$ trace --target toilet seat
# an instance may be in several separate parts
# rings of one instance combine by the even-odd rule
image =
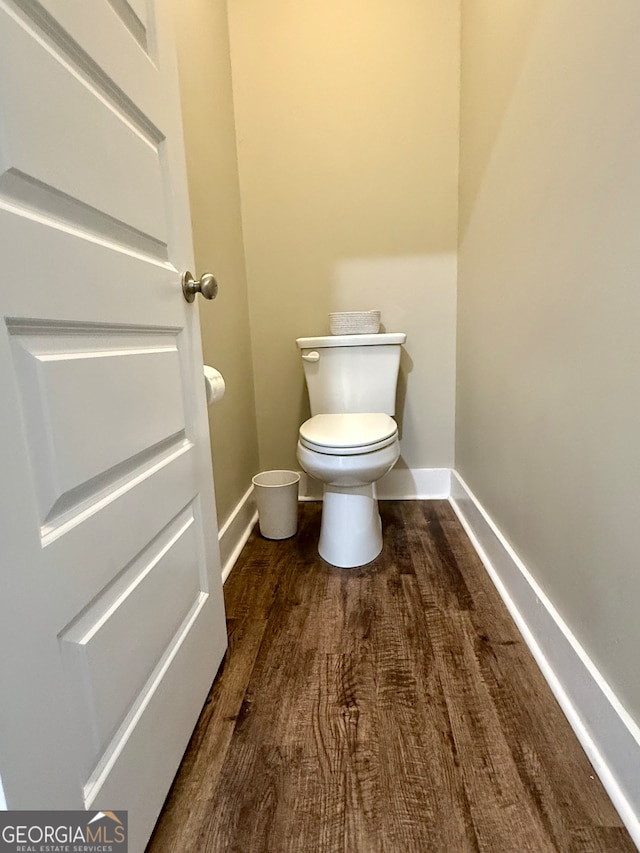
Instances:
[[[372,452],[388,446],[397,439],[398,430],[397,425],[391,417],[383,413],[346,413],[344,414],[324,414],[316,415],[301,425],[299,433],[299,439],[302,446],[319,453],[337,456],[352,456]]]

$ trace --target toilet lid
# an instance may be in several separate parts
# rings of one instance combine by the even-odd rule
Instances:
[[[385,446],[395,439],[397,432],[397,425],[391,417],[383,413],[350,413],[348,414],[324,414],[316,415],[304,423],[300,428],[300,439],[303,445],[321,452],[345,455],[361,452],[370,452]]]

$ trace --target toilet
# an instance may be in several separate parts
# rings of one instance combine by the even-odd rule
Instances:
[[[382,550],[382,532],[375,485],[396,463],[400,454],[397,423],[393,420],[401,347],[407,338],[403,332],[298,338],[296,342],[301,352],[312,415],[300,428],[297,449],[297,458],[303,470],[323,484],[323,509],[318,552],[325,561],[337,567],[350,568],[370,563]]]

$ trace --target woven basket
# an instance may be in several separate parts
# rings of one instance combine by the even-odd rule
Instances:
[[[380,322],[380,310],[370,310],[372,311],[348,312],[335,312],[329,314],[330,329],[331,335],[362,334],[370,334],[379,332]]]

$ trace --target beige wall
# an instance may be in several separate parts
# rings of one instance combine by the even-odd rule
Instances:
[[[225,0],[192,0],[188,3],[173,0],[194,240],[197,274],[210,270],[218,278],[220,289],[217,299],[209,303],[199,298],[204,357],[205,361],[220,370],[226,381],[227,390],[224,398],[209,408],[213,462],[219,524],[223,523],[251,484],[251,477],[258,469],[258,456],[248,306],[240,208],[226,4]]]
[[[298,425],[309,415],[302,369],[294,338],[326,332],[329,311],[380,308],[387,331],[407,331],[408,339],[402,365],[401,396],[402,464],[411,467],[448,467],[453,461],[459,61],[459,8],[448,0],[309,0],[229,0],[233,74],[261,460],[261,467],[298,467],[295,455]]]
[[[459,309],[456,467],[518,552],[629,711],[640,721],[640,681],[638,673],[640,577],[639,566],[640,377],[640,243],[638,226],[640,205],[640,54],[637,43],[640,7],[636,0],[617,0],[613,3],[567,0],[463,0]]]

